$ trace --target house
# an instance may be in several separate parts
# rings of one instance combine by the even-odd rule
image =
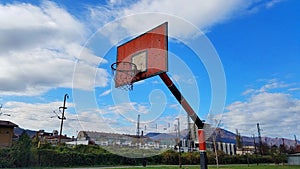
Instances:
[[[119,147],[129,147],[143,149],[166,149],[174,146],[175,145],[175,141],[172,142],[173,138],[170,142],[170,139],[163,138],[154,138],[146,136],[140,136],[124,134],[110,133],[99,132],[85,131],[80,131],[77,138],[78,142],[88,140],[90,145],[91,144],[97,144],[95,145],[110,147],[110,146]]]
[[[14,127],[18,127],[19,126],[9,121],[6,121],[0,120],[0,148],[9,147],[11,147],[12,143],[12,141],[14,134]]]
[[[88,140],[90,144],[96,144],[102,146],[131,146],[133,142],[132,138],[128,136],[120,134],[112,133],[97,132],[89,131],[81,131],[78,133],[77,140],[80,141]]]
[[[300,145],[296,145],[296,147],[294,149],[294,153],[292,154],[288,154],[288,164],[291,165],[300,165]]]
[[[46,132],[44,130],[40,130],[38,131],[37,132],[35,137],[37,137],[39,141],[39,147],[42,144],[51,143],[49,144],[57,145],[59,140],[59,137],[58,132],[59,131],[55,130],[54,129],[52,133]],[[69,142],[72,141],[72,138],[68,137],[65,135],[61,135],[61,143]]]
[[[247,146],[242,146],[242,148],[238,148],[236,151],[237,154],[239,155],[254,154],[256,151],[256,147],[251,145]]]
[[[297,153],[293,154],[289,154],[288,157],[288,165],[300,165],[300,153]]]

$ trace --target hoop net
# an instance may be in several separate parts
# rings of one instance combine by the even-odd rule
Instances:
[[[133,90],[133,80],[138,72],[137,67],[134,63],[128,62],[116,62],[111,65],[112,73],[114,77],[115,85],[118,88],[124,90],[129,91]]]

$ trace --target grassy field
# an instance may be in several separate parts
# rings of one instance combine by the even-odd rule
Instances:
[[[214,166],[208,166],[208,169],[300,169],[300,166],[278,165],[270,165],[266,164],[254,165],[253,164],[249,166],[248,165],[244,165],[240,164],[242,165],[221,165],[217,168],[214,164]],[[171,165],[161,165],[149,166],[149,165],[145,167],[141,166],[126,166],[120,167],[122,166],[108,167],[80,167],[56,168],[59,169],[111,169],[115,168],[120,169],[135,169],[139,168],[148,169],[179,169],[179,166]],[[198,169],[201,167],[197,165],[184,165],[183,164],[182,169]],[[29,168],[32,169],[54,169],[51,167],[35,167],[33,168]],[[24,169],[30,169],[28,168],[21,168]]]
[[[277,165],[264,165],[260,164],[262,165],[250,165],[249,167],[246,165],[222,165],[218,167],[220,169],[300,169],[300,166]],[[120,169],[132,169],[141,168],[158,169],[179,169],[179,166],[152,166],[142,167],[139,166],[135,167],[131,167],[125,168],[127,167],[121,168],[117,168]],[[197,166],[182,166],[182,169],[198,169],[201,167]],[[208,169],[216,169],[218,168],[215,166],[208,166]]]

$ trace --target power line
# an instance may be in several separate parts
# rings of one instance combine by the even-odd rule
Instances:
[[[7,116],[11,116],[11,115],[6,113],[2,113],[1,108],[2,110],[3,104],[1,104],[0,107],[0,116],[3,115]]]

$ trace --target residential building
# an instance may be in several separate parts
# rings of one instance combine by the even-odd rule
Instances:
[[[288,165],[300,165],[300,153],[295,153],[293,154],[288,154]]]
[[[59,140],[59,137],[58,132],[59,131],[55,130],[54,129],[52,133],[46,132],[44,130],[40,130],[38,131],[37,132],[35,137],[37,137],[39,141],[39,147],[42,144],[51,143],[49,144],[57,145]],[[67,137],[67,135],[62,135],[60,136],[61,138],[61,143],[69,142],[73,140],[71,139],[73,138]]]
[[[248,145],[250,146],[242,146],[242,148],[238,148],[236,152],[238,155],[253,154],[255,153],[256,149],[256,147],[254,146]]]
[[[296,147],[294,149],[294,153],[292,154],[288,154],[288,165],[300,165],[300,145],[296,145]]]
[[[124,134],[108,133],[100,132],[84,131],[80,131],[78,134],[78,141],[88,140],[90,143],[95,144],[101,146],[107,146],[128,147],[133,147],[141,149],[167,149],[174,148],[175,143],[175,139],[170,137],[167,137],[167,134],[159,134],[161,133],[149,134],[154,137],[143,136],[129,135]]]
[[[9,121],[6,121],[0,120],[0,148],[9,147],[11,147],[12,143],[12,141],[14,134],[14,127],[18,127],[19,126]]]

